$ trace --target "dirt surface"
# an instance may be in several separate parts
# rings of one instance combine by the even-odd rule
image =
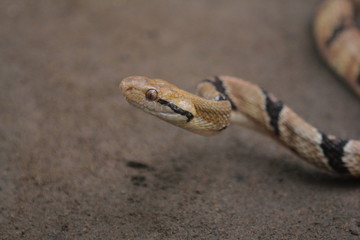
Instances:
[[[103,1],[88,0],[36,1],[2,0],[0,6],[0,239],[259,239],[360,239],[360,182],[333,177],[303,162],[272,140],[237,126],[231,127],[218,136],[208,137],[197,136],[172,126],[131,107],[119,93],[118,84],[123,77],[130,75],[144,75],[164,78],[192,92],[200,79],[217,74],[227,74],[249,79],[272,92],[310,122],[324,131],[345,138],[360,137],[359,118],[360,114],[359,101],[326,67],[315,50],[310,32],[311,19],[320,1],[277,0],[267,1],[260,0],[226,1],[111,0]]]

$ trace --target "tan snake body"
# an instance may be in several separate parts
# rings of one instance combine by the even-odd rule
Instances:
[[[275,96],[256,85],[238,78],[227,76],[219,76],[203,80],[198,86],[198,96],[187,92],[163,80],[137,76],[131,76],[122,80],[120,87],[128,102],[145,111],[177,126],[201,135],[214,135],[224,130],[232,122],[250,128],[267,135],[271,136],[306,161],[325,170],[346,176],[360,177],[360,140],[345,140],[323,133],[305,121]],[[317,45],[322,55],[332,68],[360,95],[360,34],[354,23],[354,10],[357,3],[353,0],[327,0],[322,5],[315,19],[314,26],[314,33]]]

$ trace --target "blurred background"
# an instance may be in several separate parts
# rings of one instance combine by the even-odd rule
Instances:
[[[140,75],[163,78],[193,93],[198,82],[208,76],[224,74],[248,79],[272,92],[307,120],[324,131],[345,138],[360,137],[359,121],[360,111],[358,99],[331,72],[319,57],[313,43],[311,32],[311,22],[320,0],[299,1],[295,0],[230,0],[226,1],[204,0],[193,1],[141,0],[73,0],[51,1],[1,0],[0,5],[0,239],[314,239],[357,239],[360,233],[360,221],[359,182],[333,177],[303,162],[272,140],[240,127],[232,126],[221,134],[213,137],[197,136],[158,120],[130,106],[123,98],[118,88],[121,79],[129,75]]]

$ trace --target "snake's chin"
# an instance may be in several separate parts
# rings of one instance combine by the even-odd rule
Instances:
[[[174,121],[179,120],[183,120],[185,119],[180,119],[178,118],[182,118],[184,117],[179,117],[179,115],[174,113],[170,113],[160,112],[155,115],[162,119],[166,121]]]
[[[177,114],[169,113],[165,113],[161,112],[157,114],[164,117],[172,117],[176,115]]]
[[[147,109],[142,109],[146,112],[150,113],[150,114],[159,118],[167,122],[175,125],[180,122],[184,122],[186,121],[183,116],[179,116],[179,115],[174,113],[160,112],[152,112],[151,110]]]

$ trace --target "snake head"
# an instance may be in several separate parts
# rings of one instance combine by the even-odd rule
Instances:
[[[195,111],[194,106],[190,99],[185,96],[183,91],[175,86],[161,79],[152,79],[141,76],[131,76],[122,80],[119,87],[128,102],[134,106],[150,114],[158,117],[164,120],[177,125],[191,121],[194,117],[193,112]]]
[[[205,135],[213,135],[218,133],[229,125],[230,121],[230,117],[231,107],[229,101],[211,101],[197,96],[180,89],[174,85],[160,79],[152,79],[140,76],[131,76],[122,80],[120,84],[120,88],[127,101],[136,107],[141,109],[146,112],[172,124],[198,134]]]

